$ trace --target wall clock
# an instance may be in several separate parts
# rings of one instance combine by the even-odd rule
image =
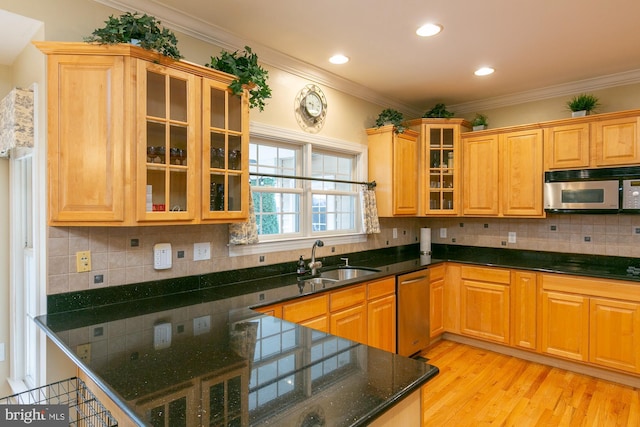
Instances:
[[[317,133],[323,127],[326,116],[327,108],[327,103],[325,95],[317,85],[311,84],[307,84],[297,95],[294,104],[294,110],[298,123],[303,130],[312,133]]]

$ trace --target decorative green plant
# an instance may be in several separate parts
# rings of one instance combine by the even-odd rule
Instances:
[[[85,37],[84,41],[88,43],[110,44],[129,43],[133,40],[137,40],[139,46],[145,49],[154,51],[177,60],[183,58],[177,47],[177,40],[173,32],[160,26],[161,22],[154,17],[146,14],[141,15],[137,12],[133,13],[127,12],[118,17],[110,16],[105,23],[105,27],[94,30],[91,36]]]
[[[584,93],[575,96],[570,100],[566,103],[568,109],[573,112],[578,111],[583,111],[583,110],[588,112],[593,111],[599,106],[599,99],[593,95]]]
[[[402,124],[404,117],[402,113],[395,109],[387,108],[382,111],[379,115],[375,122],[375,126],[378,128],[386,125],[393,124],[395,133],[404,133],[405,128]]]
[[[230,53],[223,50],[219,57],[211,57],[210,63],[205,66],[234,75],[238,77],[228,86],[235,95],[241,95],[246,86],[249,90],[250,99],[249,97],[250,108],[258,107],[259,111],[263,111],[265,104],[264,100],[271,97],[271,90],[267,82],[268,76],[268,72],[258,64],[258,56],[253,52],[249,46],[245,46],[245,50],[241,54],[237,51]]]
[[[482,126],[488,126],[488,121],[487,116],[480,113],[476,113],[475,117],[472,121],[471,123],[473,127]]]
[[[426,112],[423,116],[423,118],[450,118],[454,116],[454,112],[450,112],[446,109],[446,105],[442,103],[438,103],[430,110]]]

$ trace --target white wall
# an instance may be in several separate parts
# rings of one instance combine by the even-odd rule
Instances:
[[[6,159],[0,159],[0,343],[4,344],[5,356],[5,360],[0,362],[0,397],[11,393],[8,384],[4,379],[9,375],[9,363],[8,359],[9,345],[9,321],[8,317],[9,309],[9,227],[8,219],[9,213],[9,161]],[[11,71],[9,66],[0,66],[0,100],[11,90]]]

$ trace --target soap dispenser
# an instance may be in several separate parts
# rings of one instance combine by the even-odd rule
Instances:
[[[297,269],[296,271],[298,275],[303,275],[306,273],[306,269],[305,262],[302,255],[301,255],[298,261],[297,265]]]

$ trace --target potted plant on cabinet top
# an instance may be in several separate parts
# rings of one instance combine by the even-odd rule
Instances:
[[[484,130],[488,125],[487,116],[479,113],[476,113],[475,118],[473,119],[471,123],[472,125],[473,131]]]
[[[154,17],[146,14],[141,15],[137,12],[133,13],[127,12],[118,17],[110,16],[105,23],[105,27],[94,30],[91,36],[85,37],[84,41],[88,43],[110,44],[127,43],[135,44],[145,49],[154,51],[177,60],[183,58],[177,47],[177,40],[173,32],[160,26],[161,22]]]
[[[577,117],[584,116],[589,114],[596,109],[599,105],[599,99],[593,95],[589,94],[581,94],[573,97],[571,100],[567,101],[567,107],[572,113],[572,117]]]
[[[377,128],[388,125],[393,125],[395,133],[404,133],[405,127],[401,124],[404,120],[403,114],[395,109],[387,108],[382,111],[379,115],[375,122],[375,125]]]
[[[455,113],[451,112],[446,109],[446,105],[443,103],[438,103],[430,110],[426,112],[423,116],[423,118],[449,118],[453,117]]]
[[[241,53],[237,51],[230,53],[225,51],[221,52],[220,57],[211,57],[210,63],[205,66],[234,75],[237,77],[229,86],[234,95],[241,95],[245,87],[249,88],[249,100],[250,108],[257,108],[263,112],[265,105],[264,99],[271,98],[271,90],[267,82],[268,76],[268,72],[258,64],[258,56],[253,52],[249,46],[245,46],[245,51]]]

